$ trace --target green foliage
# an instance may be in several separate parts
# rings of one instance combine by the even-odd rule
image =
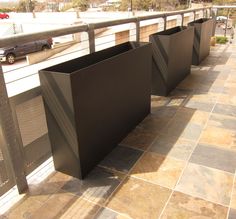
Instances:
[[[72,3],[68,3],[60,10],[63,12],[64,12],[72,8],[73,6],[73,4]]]
[[[81,12],[82,11],[86,11],[88,9],[89,5],[89,0],[73,0],[73,7],[79,8]]]
[[[228,42],[228,38],[223,36],[216,36],[216,43],[221,44],[226,44]]]
[[[13,8],[0,8],[0,12],[5,13],[14,11],[13,10]]]
[[[149,9],[158,10],[158,11],[163,10],[171,10],[175,9],[181,5],[180,3],[181,3],[185,2],[186,4],[184,5],[187,5],[187,1],[185,0],[132,0],[132,9],[135,10],[144,10],[148,11]],[[131,0],[122,0],[121,3],[120,8],[118,8],[122,11],[127,11],[129,7],[130,9],[131,7]]]

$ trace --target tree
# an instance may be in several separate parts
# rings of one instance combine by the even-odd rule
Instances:
[[[17,11],[22,12],[33,12],[33,11],[35,7],[36,1],[30,0],[20,0],[17,8]]]
[[[73,7],[77,7],[81,10],[79,11],[86,11],[88,9],[89,5],[89,0],[73,0]]]

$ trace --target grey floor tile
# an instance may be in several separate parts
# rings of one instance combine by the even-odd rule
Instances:
[[[223,104],[221,104],[217,103],[213,110],[213,113],[224,114],[222,115],[234,116],[235,118],[236,114],[236,106],[229,105]]]
[[[211,112],[214,106],[214,103],[206,103],[194,101],[189,100],[191,101],[188,101],[185,105],[185,107],[191,108],[204,111],[209,112]]]
[[[236,131],[236,118],[235,118],[231,116],[224,116],[217,114],[212,114],[210,117],[209,122],[208,120],[208,125],[216,126],[220,128],[229,129]]]
[[[229,214],[228,219],[236,219],[236,210],[231,208],[229,212]]]
[[[172,157],[183,160],[187,161],[194,148],[196,143],[193,141],[188,140],[179,138],[178,137],[170,136],[160,135],[153,143],[149,150],[160,154]]]
[[[190,159],[190,162],[214,168],[232,173],[234,173],[236,168],[236,152],[228,150],[226,150],[210,146],[204,145],[199,144],[195,149]]]
[[[126,217],[122,215],[122,216],[116,212],[113,211],[107,208],[101,208],[97,214],[96,215],[94,219],[123,219],[127,218],[128,219],[128,217]]]
[[[117,146],[104,160],[100,162],[100,165],[108,168],[126,173],[131,169],[142,154],[143,152],[139,150],[136,150],[132,148],[120,146]]]
[[[217,169],[210,168],[200,165],[189,163],[186,168],[178,184],[175,189],[176,190],[189,195],[207,200],[216,203],[227,206],[229,207],[234,178],[233,174],[217,170]]]
[[[98,203],[103,204],[105,201],[112,193],[117,187],[124,178],[125,176],[121,174],[114,173],[103,168],[97,167],[96,166],[84,180],[79,180],[75,178],[71,180],[70,180],[62,187],[62,191],[64,191],[72,193],[78,196],[82,196],[91,201]]]

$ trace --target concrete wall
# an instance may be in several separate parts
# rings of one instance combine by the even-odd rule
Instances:
[[[191,17],[188,16],[184,17],[184,20],[183,25],[185,26],[190,22],[190,18]]]
[[[129,41],[129,39],[130,31],[128,30],[124,30],[126,31],[123,31],[115,33],[115,43],[116,45]]]
[[[167,29],[174,27],[177,25],[177,19],[171,19],[173,20],[168,20],[167,23],[166,28],[167,26]]]
[[[143,42],[149,42],[149,35],[150,35],[157,32],[158,30],[158,24],[153,24],[149,25],[140,27],[140,41]]]

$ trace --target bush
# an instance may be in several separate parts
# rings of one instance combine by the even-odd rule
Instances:
[[[226,44],[228,42],[228,38],[223,36],[217,36],[216,39],[216,43],[221,44]]]

